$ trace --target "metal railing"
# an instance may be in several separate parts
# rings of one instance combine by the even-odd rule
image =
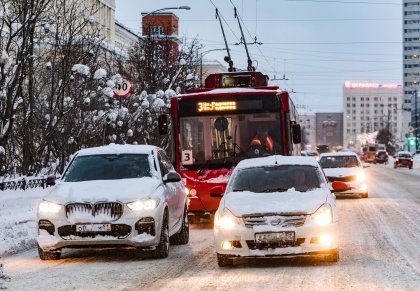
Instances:
[[[41,188],[39,187],[45,188],[49,186],[46,183],[46,178],[30,178],[24,177],[24,178],[12,180],[8,181],[0,182],[0,191],[11,190],[25,190],[29,188]]]

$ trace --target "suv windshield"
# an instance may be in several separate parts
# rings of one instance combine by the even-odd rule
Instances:
[[[320,188],[320,184],[322,181],[320,177],[320,173],[316,167],[303,165],[282,165],[278,166],[271,166],[255,167],[238,170],[231,182],[228,184],[227,192],[248,191],[260,193],[267,192],[283,192],[293,188],[298,191],[304,192],[311,189]]]
[[[123,154],[119,155],[111,154],[109,155],[101,155],[79,156],[75,158],[65,173],[63,180],[67,182],[74,182],[96,180],[109,180],[146,177],[152,177],[147,154]]]
[[[356,156],[325,156],[321,158],[319,162],[322,168],[342,168],[359,167],[360,165],[358,161]]]

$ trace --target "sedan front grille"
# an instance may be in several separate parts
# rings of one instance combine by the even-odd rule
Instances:
[[[71,218],[72,216],[76,216],[80,213],[87,214],[91,214],[93,218],[98,216],[102,217],[107,218],[111,221],[116,221],[122,216],[123,212],[123,205],[118,202],[99,202],[94,204],[84,203],[72,203],[66,205],[66,217]]]
[[[244,225],[249,228],[253,228],[253,226],[258,226],[267,225],[283,227],[298,227],[304,224],[306,219],[306,215],[275,215],[271,216],[247,216],[243,217]]]
[[[338,177],[329,176],[327,177],[330,182],[338,181],[345,182],[350,182],[356,180],[356,176],[352,176]]]

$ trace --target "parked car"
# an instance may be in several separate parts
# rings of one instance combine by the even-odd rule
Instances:
[[[378,163],[387,164],[388,162],[388,152],[385,150],[378,150],[375,155],[374,164]]]
[[[335,202],[335,197],[331,192],[326,179],[317,161],[306,157],[275,156],[244,160],[235,167],[224,194],[222,187],[213,187],[211,196],[223,195],[220,205],[215,215],[214,230],[214,238],[218,264],[221,267],[233,265],[234,258],[243,257],[253,258],[272,257],[284,257],[322,255],[328,260],[335,262],[339,260],[338,238],[338,213]],[[333,187],[338,190],[340,182]]]
[[[341,195],[352,195],[356,194],[363,198],[368,198],[368,192],[367,177],[363,166],[357,154],[352,152],[337,152],[335,153],[327,153],[320,156],[319,162],[325,174],[330,182],[339,181],[346,183],[347,187],[347,190],[339,193]]]
[[[150,251],[154,257],[163,258],[168,256],[169,244],[187,244],[189,239],[189,228],[185,188],[178,173],[176,173],[170,161],[162,149],[147,145],[110,145],[102,147],[83,149],[76,153],[60,179],[54,183],[51,179],[48,183],[55,184],[39,204],[37,217],[39,257],[43,260],[52,260],[59,259],[63,248],[105,247],[131,247]]]
[[[396,153],[394,161],[394,168],[403,167],[407,167],[410,169],[414,168],[413,167],[413,158],[411,153],[407,151],[401,151]]]

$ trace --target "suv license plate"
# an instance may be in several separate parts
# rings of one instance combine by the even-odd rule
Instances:
[[[111,224],[78,224],[80,225],[76,225],[76,232],[107,232],[111,231]]]
[[[282,243],[291,242],[295,241],[295,232],[293,231],[285,231],[281,232],[277,232],[261,233],[256,233],[255,235],[255,239],[256,243]]]

